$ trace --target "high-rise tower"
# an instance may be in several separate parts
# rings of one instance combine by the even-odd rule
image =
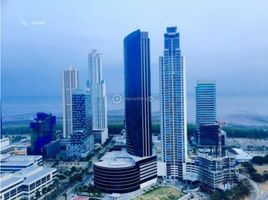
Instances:
[[[126,137],[126,149],[117,150],[109,152],[103,157],[102,157],[98,163],[94,163],[94,186],[106,192],[114,193],[122,193],[131,192],[148,186],[157,182],[157,159],[156,155],[152,155],[152,144],[151,121],[151,108],[150,75],[150,53],[148,33],[138,30],[131,33],[124,38],[124,64],[125,86],[125,115]]]
[[[143,157],[152,155],[152,143],[151,120],[151,108],[150,73],[150,51],[148,33],[138,30],[131,33],[125,37],[124,42],[124,63],[125,85],[125,114],[126,132],[127,152],[133,155]]]
[[[91,96],[91,106],[92,116],[93,126],[93,130],[95,133],[96,138],[100,141],[99,142],[103,144],[107,139],[108,138],[107,111],[107,103],[106,90],[105,81],[103,80],[102,73],[102,58],[100,53],[99,53],[95,50],[94,50],[89,54],[88,59],[88,64],[89,76],[88,87],[90,88]]]
[[[72,110],[72,90],[78,88],[78,70],[71,67],[70,68],[63,71],[62,74],[62,83],[63,111],[63,134],[64,138],[66,138],[70,136],[72,134],[73,130]]]
[[[90,93],[89,91],[85,91],[81,89],[74,89],[72,92],[72,105],[73,125],[73,131],[84,131],[85,133],[85,135],[92,135],[92,124],[91,105],[91,98]]]
[[[164,35],[164,53],[163,57],[160,57],[160,81],[161,111],[161,125],[162,147],[162,156],[163,160],[166,164],[167,174],[167,178],[173,180],[182,180],[185,173],[185,162],[187,155],[187,125],[186,118],[185,73],[185,68],[182,55],[181,55],[179,34],[177,31],[177,27],[168,27],[167,31]]]
[[[196,121],[198,137],[197,136],[198,144],[200,141],[200,126],[203,125],[214,125],[216,121],[216,85],[215,81],[198,81],[196,87]]]

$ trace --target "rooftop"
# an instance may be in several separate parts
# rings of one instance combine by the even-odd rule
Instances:
[[[198,86],[200,84],[214,84],[217,82],[214,80],[198,80],[197,82]]]
[[[16,155],[4,154],[0,154],[0,166],[27,166],[43,158],[41,157],[43,156],[35,155]]]
[[[116,151],[108,152],[101,158],[99,162],[95,163],[94,164],[101,167],[108,167],[112,168],[125,167],[130,167],[135,166],[135,163],[140,160],[143,159],[142,157],[134,156],[127,153],[126,150],[122,150],[120,151]]]
[[[252,156],[250,155],[242,149],[238,148],[232,148],[232,149],[235,154],[235,158],[238,160],[251,160],[252,158]]]
[[[177,31],[177,27],[173,26],[174,27],[167,27],[167,32],[169,33],[173,33]]]
[[[3,174],[0,178],[0,185],[1,185],[0,189],[0,193],[7,188],[11,186],[20,182],[23,182],[23,178],[21,177],[14,176],[13,174]]]
[[[27,185],[32,184],[30,183],[34,182],[48,174],[57,171],[55,168],[46,167],[34,165],[26,168],[15,173],[7,173],[3,174],[0,178],[0,183],[1,187],[0,191],[2,191],[6,188],[17,183],[22,182]]]
[[[234,156],[229,154],[224,156],[209,155],[208,153],[198,153],[197,157],[200,157],[206,159],[210,161],[221,161],[227,158],[234,158]]]
[[[10,144],[0,148],[0,152],[1,154],[5,154],[5,152],[8,152],[6,151],[11,150],[15,148],[25,149],[26,148],[30,145],[29,144],[17,143],[13,143],[15,144]],[[1,158],[0,160],[2,160]],[[2,156],[1,157],[2,159]]]
[[[15,173],[18,175],[22,177],[24,177],[27,179],[24,182],[24,184],[30,184],[38,179],[39,179],[48,174],[57,171],[55,168],[46,167],[42,166],[37,166],[33,165],[33,166],[28,167],[17,172]]]

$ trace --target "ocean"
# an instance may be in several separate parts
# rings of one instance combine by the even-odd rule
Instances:
[[[230,95],[217,95],[217,117],[219,121],[227,123],[257,126],[268,126],[268,95],[239,95],[234,94]],[[32,119],[35,116],[36,112],[46,112],[54,114],[58,117],[62,116],[61,96],[51,96],[47,97],[20,97],[4,98],[2,101],[2,114],[3,122]],[[124,108],[124,100],[122,96],[118,94],[107,94],[108,104],[108,111],[109,115],[122,115]],[[187,98],[187,119],[189,123],[195,122],[195,99],[194,95],[189,95]],[[152,102],[152,114],[159,117],[159,99],[158,95],[153,95]]]

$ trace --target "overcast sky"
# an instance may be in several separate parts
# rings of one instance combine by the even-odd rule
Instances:
[[[108,93],[123,92],[123,38],[129,33],[139,28],[144,31],[148,31],[151,42],[152,93],[158,93],[158,57],[163,53],[163,36],[167,26],[177,26],[181,36],[181,49],[186,59],[187,87],[188,93],[193,93],[195,82],[199,79],[216,79],[218,93],[268,94],[268,0],[226,0],[222,1],[208,0],[91,0],[2,0],[1,12],[2,28],[2,93],[4,97],[13,96],[28,96],[61,95],[61,84],[60,80],[61,70],[71,65],[79,69],[80,75],[80,85],[84,88],[87,75],[87,55],[93,48],[103,53],[103,72],[107,85]]]

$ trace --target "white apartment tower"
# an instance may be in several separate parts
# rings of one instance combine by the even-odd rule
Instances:
[[[185,67],[183,58],[181,54],[179,34],[177,31],[177,27],[168,27],[167,31],[164,35],[164,53],[163,57],[160,57],[160,102],[161,122],[162,156],[163,161],[166,163],[167,179],[171,181],[182,180],[186,172],[187,146],[187,131],[186,110]]]
[[[102,73],[102,59],[101,54],[96,51],[97,50],[92,50],[88,57],[88,70],[89,74],[88,83],[88,87],[90,88],[91,94],[91,107],[92,115],[93,127],[93,131],[95,135],[95,140],[102,144],[108,139],[108,135],[107,108],[107,103],[106,90],[105,81],[103,80]]]
[[[78,88],[78,70],[71,67],[69,69],[65,69],[62,73],[62,101],[63,107],[63,137],[66,138],[67,138],[72,134],[73,130],[73,126],[72,109],[72,90]]]

